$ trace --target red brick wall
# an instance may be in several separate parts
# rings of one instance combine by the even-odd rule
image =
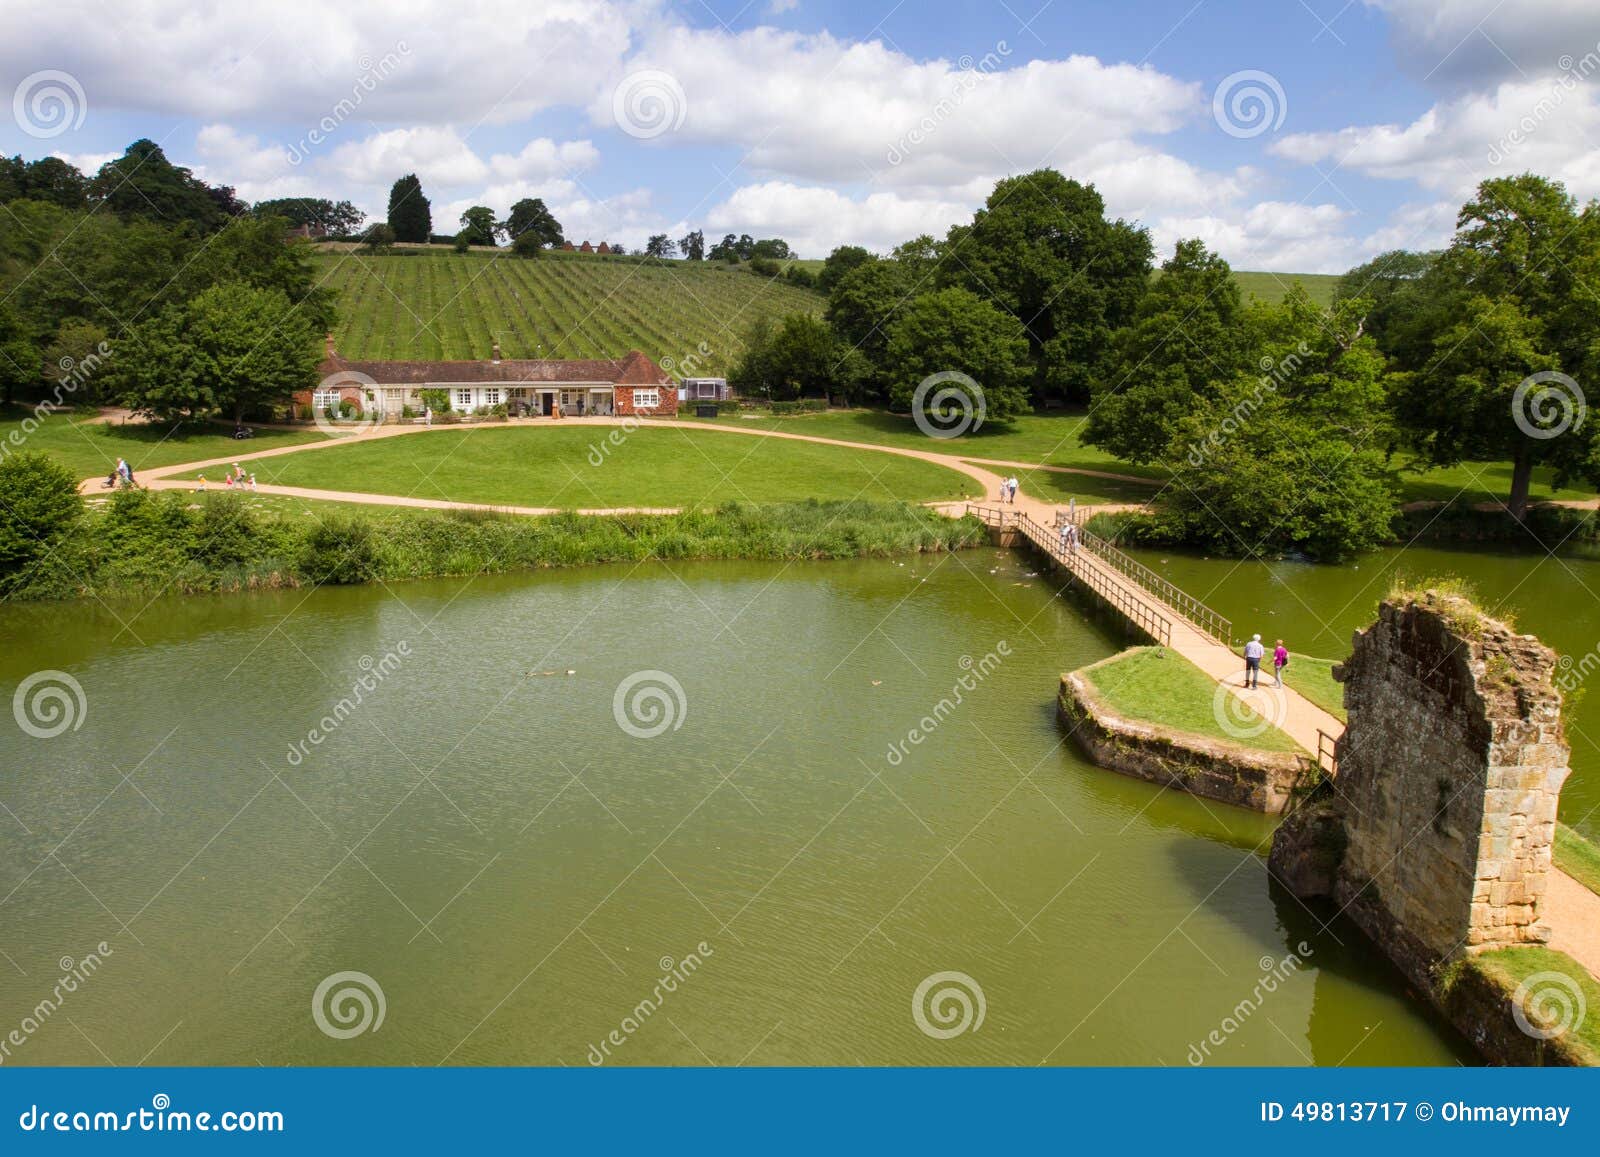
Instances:
[[[659,387],[639,387],[627,385],[618,385],[615,389],[615,411],[618,416],[644,416],[675,417],[678,412],[677,390],[674,382],[669,382]],[[657,388],[660,395],[658,406],[639,408],[634,403],[634,389]]]

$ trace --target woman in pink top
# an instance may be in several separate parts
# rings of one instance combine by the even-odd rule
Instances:
[[[1289,654],[1282,639],[1278,639],[1273,654],[1274,675],[1277,687],[1281,688],[1283,684],[1282,671],[1289,663]]]

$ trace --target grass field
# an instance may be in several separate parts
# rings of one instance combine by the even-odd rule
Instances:
[[[57,458],[81,478],[110,473],[119,455],[127,460],[137,476],[141,470],[216,457],[237,451],[260,450],[321,440],[324,436],[315,430],[263,430],[246,442],[235,441],[225,426],[206,424],[126,424],[90,423],[75,415],[64,413],[47,415],[31,433],[25,433],[23,422],[33,412],[19,407],[0,411],[0,447],[13,452],[24,449],[44,451]]]
[[[1347,721],[1348,717],[1343,704],[1343,686],[1332,679],[1332,671],[1335,661],[1291,654],[1290,662],[1285,674],[1285,684],[1313,703],[1341,720]],[[1263,666],[1270,671],[1270,653]]]
[[[1340,275],[1328,274],[1282,274],[1236,270],[1233,277],[1246,298],[1253,296],[1268,302],[1277,302],[1286,294],[1293,283],[1298,282],[1305,288],[1311,300],[1324,307],[1331,305]]]
[[[256,465],[257,482],[491,504],[571,508],[696,506],[731,501],[766,503],[812,498],[919,502],[976,495],[975,483],[945,467],[891,455],[865,454],[846,448],[679,429],[566,428],[489,426],[436,431],[260,460]]]
[[[1579,962],[1562,952],[1539,946],[1526,946],[1498,949],[1467,957],[1461,967],[1474,968],[1510,998],[1516,994],[1520,986],[1531,981],[1534,987],[1525,1011],[1531,1021],[1539,1024],[1543,1016],[1552,1013],[1559,1017],[1561,1009],[1557,1002],[1542,1008],[1538,996],[1539,990],[1550,991],[1549,974],[1558,973],[1568,978],[1581,997],[1581,1007],[1587,1011],[1559,1039],[1586,1065],[1600,1065],[1600,1016],[1594,1011],[1600,1008],[1600,985]]]
[[[1567,825],[1557,823],[1554,846],[1554,859],[1556,866],[1593,892],[1600,894],[1600,848]]]
[[[1156,647],[1137,647],[1081,672],[1112,709],[1128,718],[1206,738],[1269,751],[1296,751],[1300,748],[1287,734],[1270,724],[1259,734],[1244,740],[1225,732],[1212,709],[1217,683],[1179,654]],[[1251,719],[1260,719],[1241,702],[1238,710]]]
[[[742,350],[742,337],[756,317],[820,311],[824,300],[815,293],[707,263],[637,263],[628,259],[517,258],[490,252],[375,258],[348,252],[320,252],[313,257],[321,283],[339,292],[336,346],[346,357],[378,359],[487,359],[497,339],[506,358],[615,358],[636,347],[681,376],[724,375]]]

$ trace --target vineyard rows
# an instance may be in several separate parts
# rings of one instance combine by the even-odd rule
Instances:
[[[345,357],[381,360],[486,358],[497,339],[505,358],[617,358],[635,347],[671,368],[680,366],[704,344],[708,350],[683,372],[724,375],[743,349],[742,337],[757,317],[821,311],[822,299],[813,293],[742,272],[684,263],[642,264],[602,260],[525,260],[502,256],[440,254],[399,259],[327,253],[314,257],[321,282],[338,292],[337,347]]]

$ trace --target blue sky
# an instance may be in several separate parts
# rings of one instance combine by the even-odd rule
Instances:
[[[0,120],[0,149],[30,157],[56,152],[91,169],[139,136],[249,199],[300,194],[345,198],[380,214],[393,178],[419,171],[440,231],[452,231],[462,208],[542,195],[573,237],[639,244],[652,231],[746,232],[787,237],[807,257],[848,241],[879,249],[966,218],[998,177],[1048,164],[1100,188],[1113,212],[1148,225],[1163,252],[1180,236],[1200,236],[1240,268],[1334,273],[1387,247],[1433,247],[1448,238],[1455,209],[1480,178],[1530,168],[1565,180],[1580,197],[1600,196],[1600,3],[1554,0],[1536,6],[1484,0],[1287,0],[1274,3],[865,0],[471,0],[453,5],[352,0],[333,8],[295,0],[259,7],[153,0],[141,5],[6,0],[12,24],[30,32],[0,45],[0,90],[13,92],[12,116]]]

